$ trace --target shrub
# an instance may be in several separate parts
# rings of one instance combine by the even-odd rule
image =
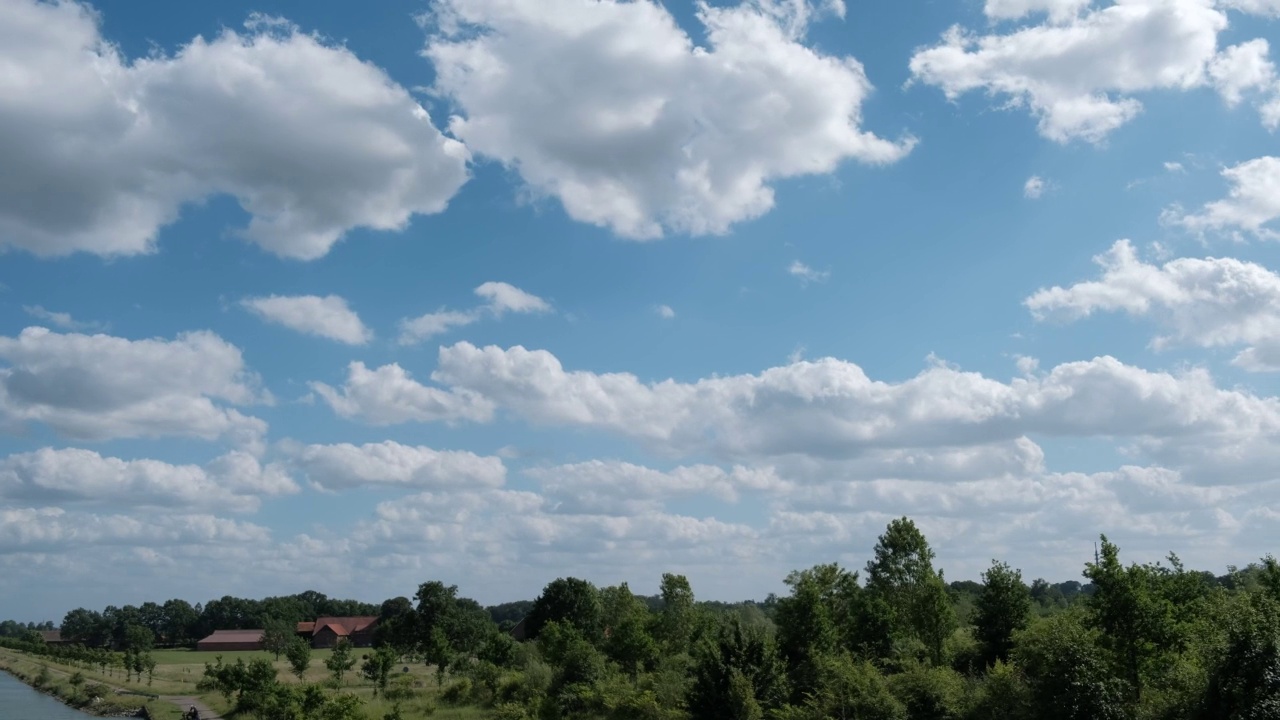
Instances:
[[[470,698],[473,691],[473,687],[471,681],[466,678],[462,678],[449,685],[441,694],[441,700],[452,705],[458,705],[466,703]]]

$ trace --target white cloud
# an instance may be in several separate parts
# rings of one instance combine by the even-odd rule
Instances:
[[[99,323],[77,321],[69,313],[50,311],[39,305],[31,306],[23,305],[23,311],[34,318],[45,321],[58,328],[66,330],[79,330],[96,329],[100,327]]]
[[[391,441],[358,446],[347,443],[328,445],[301,445],[288,448],[286,452],[294,466],[300,469],[312,483],[326,490],[339,490],[357,487],[385,485],[421,488],[457,488],[500,487],[505,483],[506,469],[501,459],[494,457],[483,457],[467,451],[439,451],[423,446],[409,446]]]
[[[1276,68],[1269,58],[1270,47],[1265,39],[1256,39],[1251,41],[1227,48],[1209,62],[1207,70],[1214,85],[1229,106],[1235,106],[1243,100],[1245,91],[1273,89],[1276,84]]]
[[[1252,370],[1280,370],[1280,276],[1259,265],[1230,258],[1179,258],[1159,266],[1142,262],[1129,242],[1122,240],[1094,260],[1104,271],[1099,280],[1040,290],[1024,302],[1038,319],[1057,318],[1076,320],[1098,312],[1123,312],[1136,317],[1150,317],[1169,333],[1152,340],[1157,349],[1173,344],[1189,344],[1204,347],[1248,346],[1236,359],[1236,363]]]
[[[93,440],[140,437],[189,436],[210,439],[226,436],[241,442],[256,442],[265,433],[266,423],[215,402],[242,405],[271,402],[271,396],[260,389],[258,378],[246,369],[240,350],[209,331],[183,333],[173,340],[156,339],[134,340],[105,335],[63,334],[32,326],[15,337],[0,337],[0,420],[43,422],[68,437]]]
[[[216,459],[204,467],[193,465],[175,465],[151,459],[128,460],[104,456],[89,450],[73,448],[60,449],[45,448],[32,452],[16,454],[0,460],[0,496],[13,501],[64,503],[79,502],[136,507],[224,508],[236,511],[258,510],[262,497],[296,492],[298,487],[279,465],[263,465],[251,454],[234,452]]]
[[[1227,198],[1207,203],[1199,213],[1184,214],[1177,208],[1166,211],[1163,219],[1198,232],[1213,230],[1242,230],[1267,238],[1277,238],[1276,232],[1266,226],[1280,216],[1280,157],[1264,156],[1223,169],[1222,175],[1232,185]]]
[[[1169,161],[1162,164],[1166,172],[1173,174],[1184,174],[1186,171],[1182,163]]]
[[[344,385],[337,389],[323,383],[315,382],[310,384],[312,390],[328,403],[337,414],[343,417],[359,419],[373,425],[386,425],[414,421],[422,422],[437,421],[454,422],[464,420],[482,422],[491,419],[494,407],[490,401],[470,391],[454,391],[424,386],[416,381],[396,363],[370,370],[360,361],[348,365],[348,376]]]
[[[666,471],[618,461],[593,460],[574,464],[528,469],[525,474],[540,481],[543,492],[556,506],[557,512],[610,514],[617,515],[661,511],[666,500],[682,496],[705,495],[727,502],[737,502],[743,490],[764,490],[779,491],[789,488],[790,484],[780,479],[772,468],[750,468],[738,465],[727,471],[717,466],[705,465],[682,466]]]
[[[478,321],[487,315],[498,319],[507,313],[526,314],[548,313],[552,310],[551,304],[543,299],[504,282],[488,281],[474,289],[474,294],[488,301],[482,305],[467,311],[457,311],[444,309],[413,318],[407,318],[400,321],[401,332],[399,343],[403,345],[413,345],[458,327],[464,327]]]
[[[551,311],[551,305],[541,298],[526,292],[507,283],[491,281],[478,286],[474,291],[477,296],[488,300],[486,308],[497,316],[510,312],[521,314],[532,313],[543,313]]]
[[[69,512],[57,507],[0,509],[0,553],[43,551],[91,546],[101,547],[114,545],[163,547],[175,545],[236,544],[262,543],[270,539],[270,534],[265,528],[249,523],[219,518],[209,515],[175,515],[156,513],[144,519],[129,515],[103,515]]]
[[[1213,84],[1230,100],[1242,89],[1255,87],[1266,42],[1254,41],[1217,55],[1218,34],[1227,28],[1228,18],[1209,0],[1119,0],[1106,6],[1089,9],[1078,16],[1068,10],[1080,10],[1084,3],[996,3],[997,8],[1011,8],[1006,16],[1019,16],[1025,8],[1059,8],[1061,12],[1044,24],[1019,27],[1004,34],[974,35],[956,26],[947,31],[939,45],[918,51],[909,62],[914,79],[940,87],[950,100],[977,89],[1006,97],[1009,106],[1026,107],[1039,119],[1038,131],[1045,137],[1063,143],[1077,138],[1097,143],[1141,112],[1143,106],[1134,94],[1159,90],[1188,90]]]
[[[363,345],[373,338],[373,333],[365,326],[356,313],[349,308],[345,299],[334,294],[323,297],[310,295],[302,296],[273,296],[248,298],[241,301],[242,306],[252,311],[264,319],[305,334],[315,335],[351,345]]]
[[[352,228],[404,229],[413,214],[440,212],[467,178],[465,146],[440,134],[420,105],[381,70],[342,48],[272,19],[253,17],[242,34],[227,29],[213,39],[196,38],[173,54],[130,60],[100,34],[98,15],[81,3],[11,0],[0,5],[0,63],[9,68],[0,78],[0,95],[7,98],[0,123],[0,242],[46,257],[82,251],[104,255],[128,255],[152,251],[160,229],[177,219],[184,205],[217,194],[231,194],[252,217],[242,235],[275,254],[298,259],[320,258]]]
[[[698,47],[663,6],[652,1],[585,3],[569,0],[534,5],[487,0],[449,0],[435,5],[433,31],[423,52],[436,67],[435,91],[456,103],[461,113],[450,120],[449,130],[476,152],[498,160],[517,171],[534,193],[557,198],[571,218],[605,227],[629,238],[656,238],[667,232],[714,235],[767,212],[774,204],[773,182],[783,178],[832,172],[847,158],[877,164],[894,162],[911,150],[915,140],[889,142],[861,129],[860,108],[873,89],[861,65],[854,58],[823,55],[800,41],[815,8],[802,0],[749,2],[729,7],[698,6],[697,16],[706,33],[706,47]],[[828,2],[825,9],[839,11],[841,4]]]
[[[1146,371],[1107,357],[1061,364],[1034,377],[1018,378],[1006,383],[937,363],[915,377],[896,383],[873,381],[855,364],[830,358],[771,368],[759,374],[706,378],[689,384],[672,380],[647,383],[628,373],[567,372],[551,353],[515,347],[506,350],[461,343],[441,349],[438,369],[432,376],[455,392],[469,391],[538,425],[594,427],[637,440],[656,451],[673,457],[707,453],[740,462],[798,454],[822,458],[850,458],[872,450],[982,446],[1036,434],[1063,437],[1129,438],[1145,456],[1190,471],[1233,465],[1280,468],[1266,447],[1280,440],[1280,401],[1217,387],[1208,373],[1198,368],[1175,374]]]
[[[1045,13],[1054,22],[1062,22],[1076,18],[1080,12],[1091,4],[1092,0],[985,0],[984,12],[988,18],[995,20],[1016,20],[1035,13]]]
[[[789,274],[800,279],[802,285],[807,285],[814,282],[825,282],[830,276],[830,271],[817,271],[797,259],[788,268]]]
[[[674,319],[677,313],[668,305],[662,304],[655,307],[655,311],[662,319]]]
[[[1023,190],[1024,197],[1031,199],[1039,199],[1045,191],[1047,186],[1046,182],[1040,176],[1032,176],[1025,182]]]
[[[1280,16],[1280,0],[1220,0],[1220,4],[1224,7],[1235,9],[1243,12],[1261,15]]]

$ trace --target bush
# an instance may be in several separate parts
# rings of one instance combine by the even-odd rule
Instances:
[[[525,707],[519,704],[507,702],[496,706],[491,717],[494,720],[529,720],[530,716]]]
[[[383,691],[383,697],[387,700],[393,702],[399,702],[413,699],[418,696],[418,692],[414,685],[414,680],[412,676],[400,676]]]
[[[473,691],[473,687],[471,681],[466,678],[462,678],[449,685],[441,694],[441,699],[445,702],[452,705],[460,705],[465,703],[471,698]]]

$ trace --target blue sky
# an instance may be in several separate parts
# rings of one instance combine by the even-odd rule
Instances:
[[[762,0],[740,4],[565,2],[198,3],[2,0],[0,6],[0,170],[0,614],[43,621],[75,606],[314,590],[377,601],[439,578],[486,603],[532,597],[549,579],[570,574],[653,592],[662,572],[685,572],[702,598],[764,597],[792,569],[835,560],[860,568],[889,518],[909,514],[924,528],[950,578],[976,578],[994,556],[1052,580],[1074,579],[1101,531],[1142,561],[1176,550],[1189,564],[1219,571],[1270,552],[1280,516],[1280,298],[1275,221],[1280,215],[1280,82],[1270,53],[1280,7],[1275,0],[938,0],[920,5]]]

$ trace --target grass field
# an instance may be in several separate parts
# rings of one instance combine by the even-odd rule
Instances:
[[[0,648],[0,668],[6,668],[23,677],[34,676],[42,666],[48,667],[55,683],[67,685],[67,677],[76,672],[83,674],[87,682],[98,682],[130,692],[164,696],[197,696],[213,709],[229,717],[230,706],[220,695],[200,693],[196,688],[204,670],[205,663],[213,663],[220,653],[224,663],[261,658],[271,661],[282,683],[298,683],[285,658],[275,662],[273,654],[264,651],[202,652],[187,650],[158,650],[151,653],[158,663],[150,683],[145,679],[126,683],[122,672],[118,670],[104,674],[93,668],[76,667]],[[413,684],[418,691],[417,696],[400,704],[403,716],[408,720],[442,719],[447,720],[480,720],[488,715],[486,710],[476,707],[452,707],[441,702],[432,667],[403,664],[396,668],[396,676],[408,675],[413,680],[401,681]],[[342,690],[356,695],[365,701],[366,716],[372,720],[380,720],[392,707],[392,703],[373,698],[373,687],[359,675],[358,666],[345,677]],[[311,665],[304,677],[305,682],[320,683],[330,678],[324,662],[332,652],[328,650],[315,650],[312,655]],[[181,712],[175,705],[154,699],[148,705],[157,720],[178,720]],[[357,660],[368,650],[356,650]]]

